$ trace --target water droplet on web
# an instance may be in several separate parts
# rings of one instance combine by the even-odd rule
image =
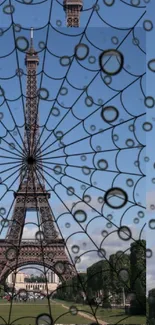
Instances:
[[[81,210],[77,210],[74,214],[73,216],[76,221],[81,223],[86,221],[87,217],[87,215],[85,211]]]

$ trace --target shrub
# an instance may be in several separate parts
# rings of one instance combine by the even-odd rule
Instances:
[[[152,320],[150,319],[155,319],[155,289],[153,289],[149,291],[148,299],[149,307],[149,319]]]
[[[104,308],[111,309],[112,308],[110,302],[108,301],[103,301],[102,306]]]
[[[146,298],[144,297],[139,297],[142,299],[139,299],[139,301],[135,299],[130,302],[130,315],[146,315]]]

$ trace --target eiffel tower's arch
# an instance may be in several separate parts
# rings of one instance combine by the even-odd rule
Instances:
[[[1,260],[0,265],[0,283],[4,283],[6,279],[10,273],[18,268],[29,265],[39,265],[48,269],[56,273],[62,282],[72,278],[75,273],[73,266],[69,261],[67,257],[64,260],[64,246],[60,241],[59,249],[57,244],[57,248],[53,245],[44,243],[41,248],[40,244],[37,247],[35,241],[29,242],[29,244],[23,241],[19,249],[16,245],[6,245],[5,239],[3,242],[3,247],[1,244],[0,251]],[[12,253],[13,254],[17,254],[15,258],[8,256]],[[54,248],[58,249],[57,250],[58,251],[54,252]],[[53,254],[53,259],[52,257]]]
[[[27,269],[28,267],[28,265],[34,266],[35,269],[35,266],[38,266],[46,268],[48,271],[45,272],[46,273],[50,271],[53,271],[58,277],[62,283],[67,280],[67,271],[68,273],[72,265],[68,263],[64,263],[64,268],[59,271],[58,272],[57,267],[55,267],[54,263],[50,263],[46,262],[43,264],[42,262],[38,262],[37,260],[32,262],[30,259],[27,259],[27,261],[22,261],[18,263],[18,268],[15,262],[13,262],[9,265],[7,267],[4,272],[3,277],[1,280],[2,283],[4,283],[9,275],[11,273],[16,271],[16,270],[22,267],[24,270],[24,265]],[[44,274],[44,271],[39,270],[41,272]],[[69,274],[68,277],[69,279]],[[20,270],[19,271],[20,273]]]

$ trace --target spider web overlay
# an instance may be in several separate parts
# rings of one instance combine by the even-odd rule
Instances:
[[[40,135],[35,149],[36,157],[36,176],[41,187],[43,178],[46,189],[51,195],[49,202],[54,218],[55,227],[65,242],[66,253],[75,269],[84,297],[88,296],[88,284],[81,281],[80,274],[97,261],[106,260],[112,268],[117,269],[117,260],[115,267],[110,263],[109,256],[117,252],[122,255],[130,252],[130,244],[140,239],[145,239],[145,163],[147,159],[145,148],[146,132],[151,129],[151,123],[146,121],[145,112],[151,101],[145,94],[146,45],[145,34],[147,30],[146,21],[146,1],[134,1],[86,0],[80,18],[80,28],[66,28],[62,1],[52,0],[13,0],[7,0],[0,3],[0,16],[2,23],[0,27],[0,219],[0,229],[1,239],[5,238],[8,229],[12,223],[11,219],[15,200],[14,194],[22,181],[21,169],[27,170],[23,140],[25,124],[26,88],[26,68],[24,64],[25,54],[29,47],[31,25],[34,29],[34,46],[40,61],[37,71],[39,130]],[[81,324],[83,318],[83,323],[103,323],[98,315],[99,303],[95,308],[89,303],[89,312],[84,307],[79,310],[73,304],[63,315],[60,307],[60,313],[55,316],[54,308],[59,303],[53,302],[47,286],[46,291],[46,310],[16,318],[14,299],[10,301],[7,315],[0,312],[0,324],[57,324],[63,322],[63,317],[72,316],[72,323]],[[35,222],[30,214],[23,230],[23,240],[33,239],[43,241],[39,234],[43,234],[38,213],[36,211]],[[44,264],[44,255],[41,270],[45,276],[47,285],[47,268]],[[59,264],[60,269],[54,270],[60,278],[63,273],[63,263]],[[27,289],[19,293],[27,299]],[[126,321],[131,317],[127,315],[121,318]],[[15,288],[16,273],[13,285]],[[79,318],[82,311],[85,315]],[[25,305],[21,305],[24,313]],[[115,324],[121,322],[114,319]],[[121,281],[125,282],[123,274]]]

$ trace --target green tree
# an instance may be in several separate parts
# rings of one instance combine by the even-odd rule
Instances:
[[[130,249],[131,252],[130,257],[131,273],[130,280],[130,284],[132,292],[135,294],[135,298],[131,301],[130,313],[133,314],[141,314],[146,315],[146,241],[144,240],[138,240],[131,244]]]
[[[111,282],[112,292],[118,294],[122,293],[122,288],[124,288],[124,290],[126,293],[130,291],[130,256],[127,254],[122,253],[124,252],[118,252],[115,254],[110,255],[109,259],[110,267],[110,274]]]
[[[4,290],[4,286],[2,285],[0,285],[0,298],[2,298],[3,297],[5,293]]]
[[[154,288],[150,290],[148,296],[149,312],[149,320],[154,320],[154,324],[155,322],[155,288]]]
[[[111,289],[111,279],[110,274],[111,276],[110,270],[111,270],[109,261],[105,260],[103,261],[102,262],[102,280],[103,296],[103,307],[106,308],[110,307],[110,302],[109,297]]]
[[[100,290],[103,290],[103,279],[102,275],[103,269],[103,261],[98,261],[100,262],[95,263],[88,268],[87,269],[87,289],[88,295],[90,298],[97,297],[99,293]]]
[[[94,297],[103,297],[103,306],[105,307],[109,307],[110,305],[109,300],[109,296],[111,288],[110,269],[109,261],[105,260],[102,260],[98,262],[93,264],[92,266],[87,269],[87,288],[88,296],[90,299]]]
[[[72,278],[73,294],[74,297],[76,297],[76,302],[83,302],[84,298],[83,300],[83,295],[87,295],[87,274],[85,273],[79,273],[78,275]]]

